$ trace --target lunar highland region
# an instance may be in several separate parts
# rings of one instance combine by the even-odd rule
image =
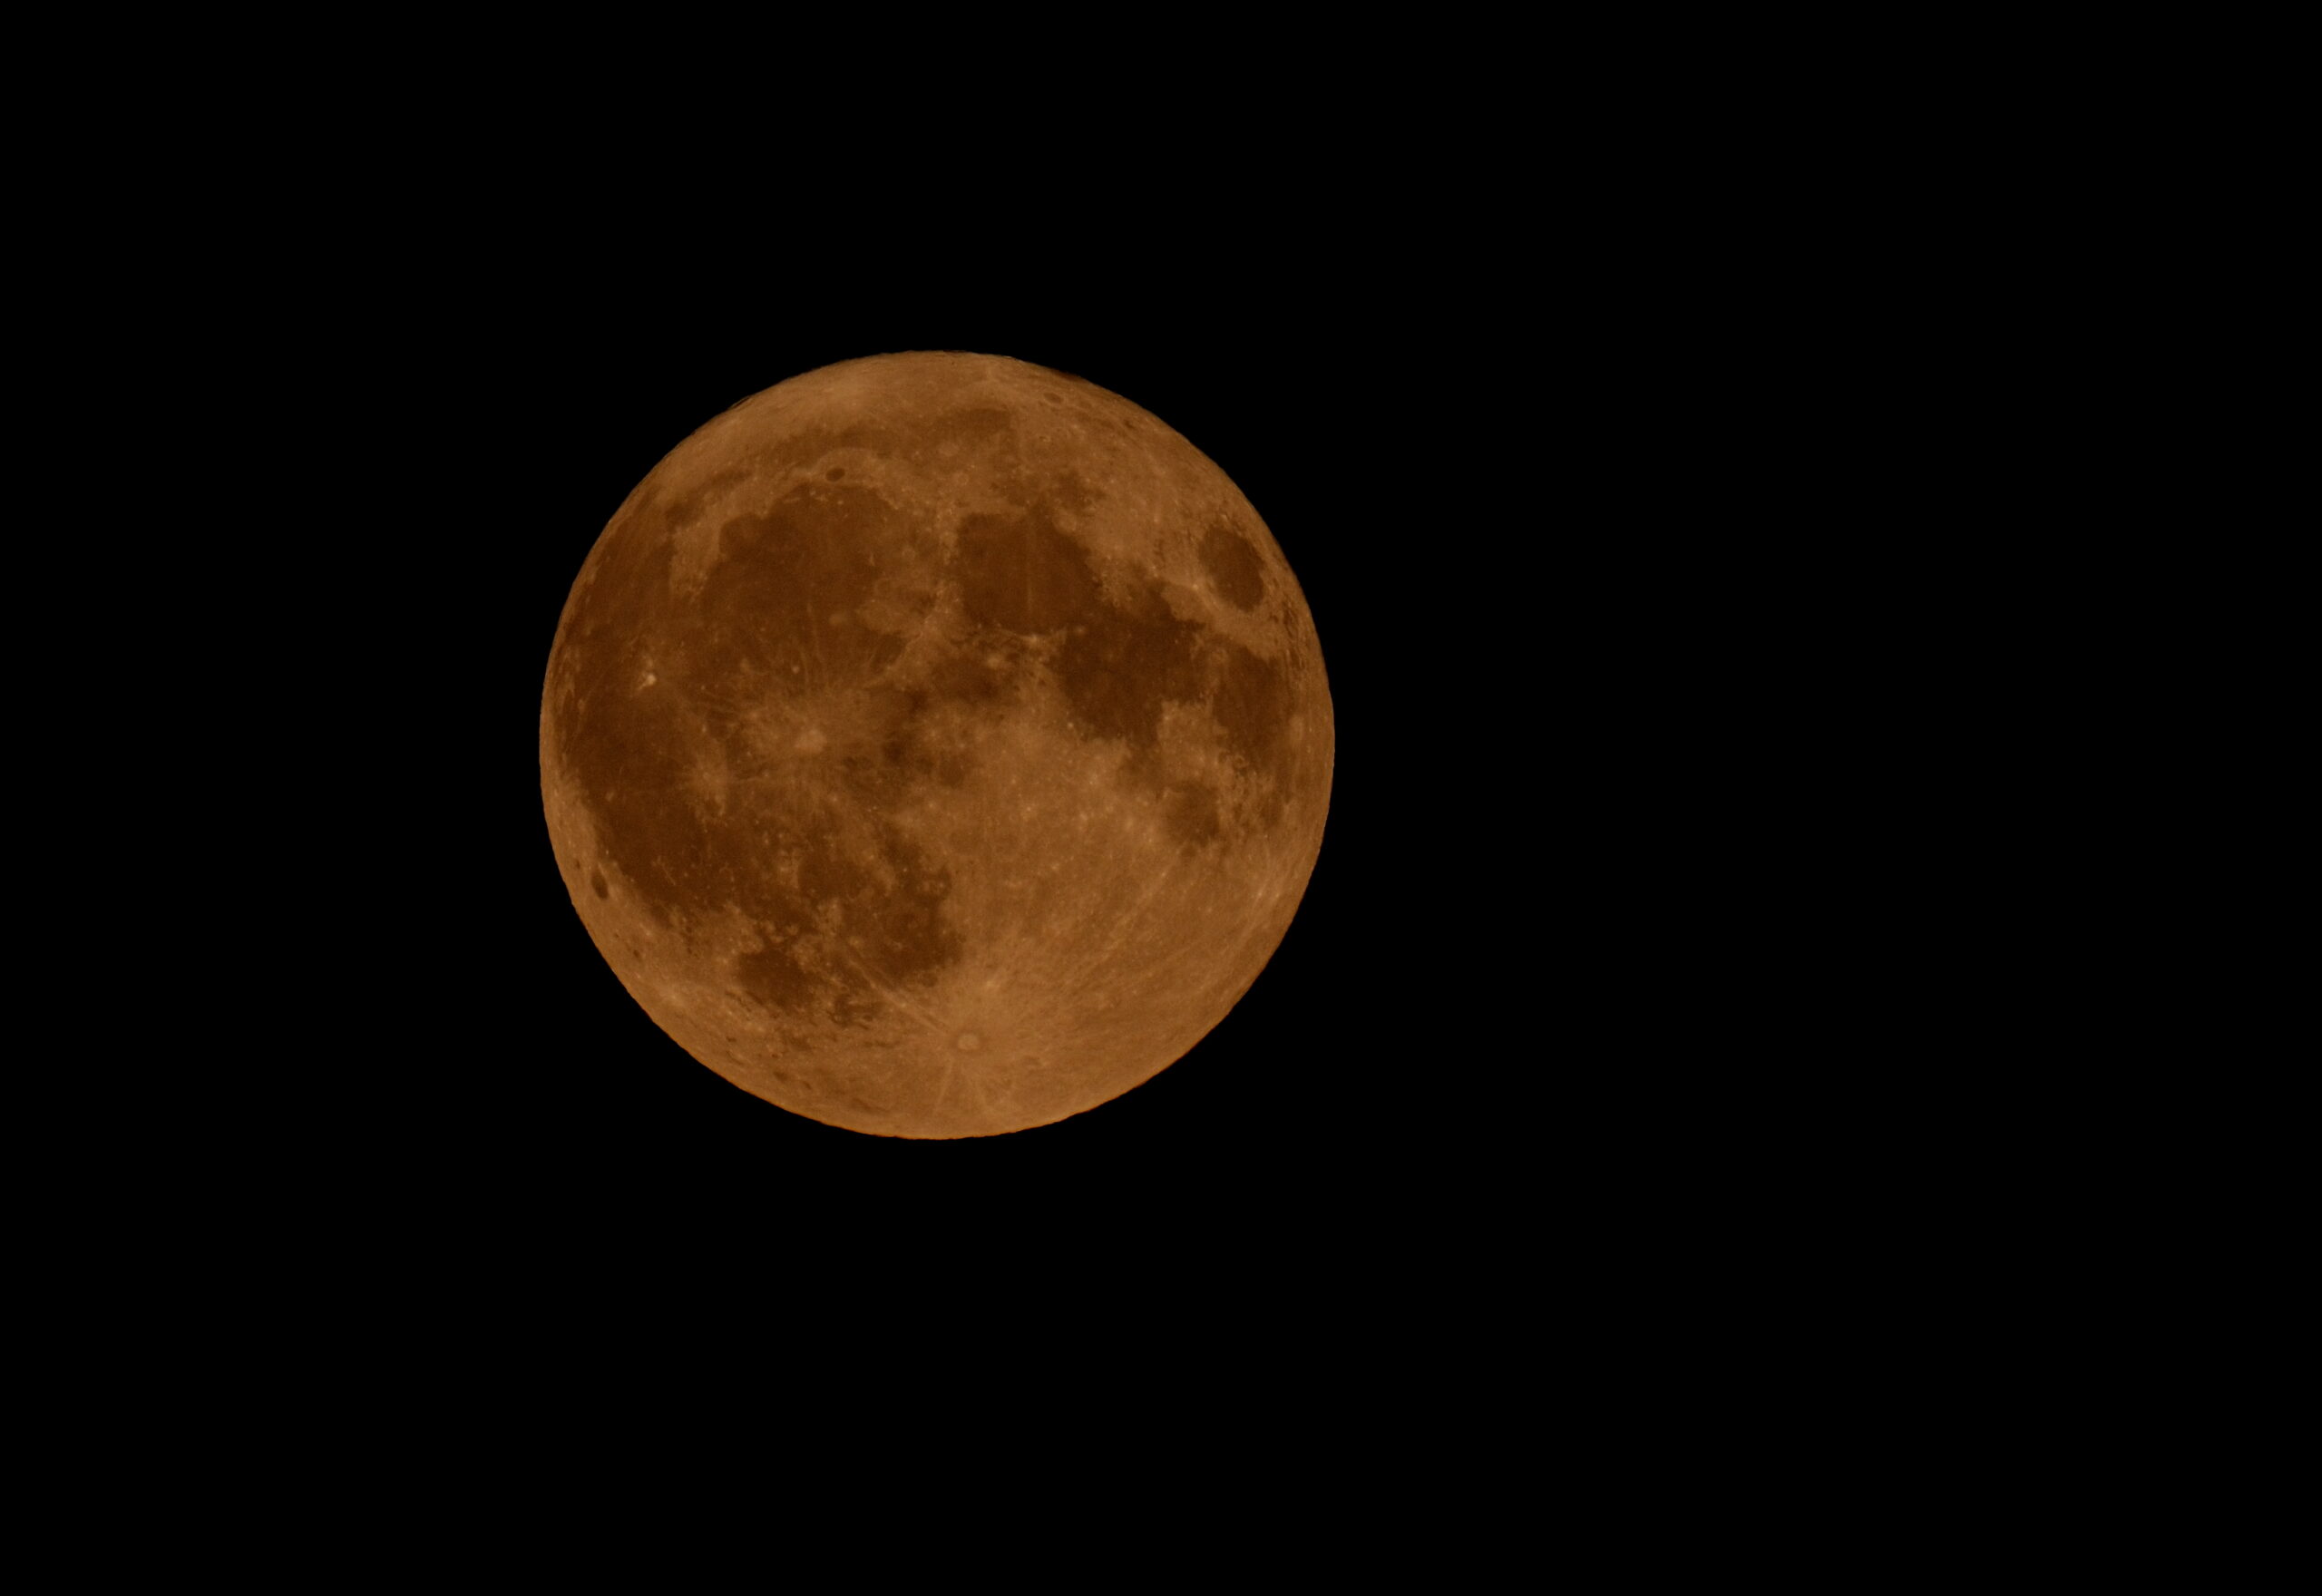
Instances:
[[[694,1057],[755,1095],[811,1119],[866,1133],[925,1139],[995,1134],[1054,1122],[1117,1097],[1179,1059],[1233,1008],[1281,943],[1319,857],[1335,748],[1332,705],[1312,616],[1277,543],[1241,491],[1190,443],[1132,403],[1073,376],[999,356],[912,353],[848,362],[797,376],[738,404],[684,441],[629,494],[589,555],[557,627],[541,702],[540,752],[546,821],[568,890],[596,946],[647,1014]]]

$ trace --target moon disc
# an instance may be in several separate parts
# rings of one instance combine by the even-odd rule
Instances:
[[[548,664],[540,728],[545,816],[569,892],[592,939],[634,998],[690,1055],[740,1086],[800,1115],[871,1134],[931,1138],[993,1134],[1057,1121],[1127,1092],[1187,1052],[1244,995],[1283,938],[1319,854],[1335,746],[1332,706],[1312,616],[1277,543],[1240,491],[1193,445],[1135,404],[1067,375],[998,356],[913,353],[853,361],[797,376],[733,407],[679,444],[629,496],[593,547],[567,600]]]

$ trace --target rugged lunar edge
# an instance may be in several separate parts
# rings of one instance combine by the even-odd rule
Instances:
[[[915,1138],[988,1135],[1053,1122],[1118,1096],[1184,1056],[1246,991],[1284,936],[1318,856],[1329,796],[1335,731],[1319,645],[1306,604],[1272,534],[1232,482],[1189,443],[1132,403],[1064,374],[995,356],[918,353],[859,360],[805,374],[744,402],[688,438],[634,490],[598,540],[565,604],[547,671],[539,736],[546,819],[568,890],[594,941],[636,1000],[688,1052],[741,1087],[801,1115],[863,1132]]]

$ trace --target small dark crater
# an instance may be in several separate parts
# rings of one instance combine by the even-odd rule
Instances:
[[[1199,551],[1204,567],[1218,594],[1237,608],[1247,612],[1263,596],[1263,562],[1248,538],[1228,521],[1220,519],[1206,529]]]
[[[827,481],[837,482],[843,480],[846,474],[845,469],[842,467],[834,467],[824,473]]]
[[[892,454],[905,443],[890,426],[861,422],[841,427],[814,426],[801,428],[771,443],[757,463],[761,472],[771,472],[808,470],[814,462],[841,449],[859,449],[875,455]]]
[[[606,880],[600,871],[591,871],[590,884],[595,895],[601,899],[609,898],[609,887]]]

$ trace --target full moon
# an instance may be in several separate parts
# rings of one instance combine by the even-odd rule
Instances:
[[[572,585],[549,656],[539,733],[544,815],[567,890],[593,941],[634,999],[693,1058],[791,1113],[860,1132],[916,1139],[991,1135],[1056,1122],[1121,1095],[1185,1056],[1245,994],[1284,937],[1319,855],[1333,768],[1333,713],[1312,617],[1278,544],[1239,489],[1188,441],[1136,404],[1069,375],[999,356],[920,352],[851,361],[793,377],[714,418],[665,457],[613,514]]]

